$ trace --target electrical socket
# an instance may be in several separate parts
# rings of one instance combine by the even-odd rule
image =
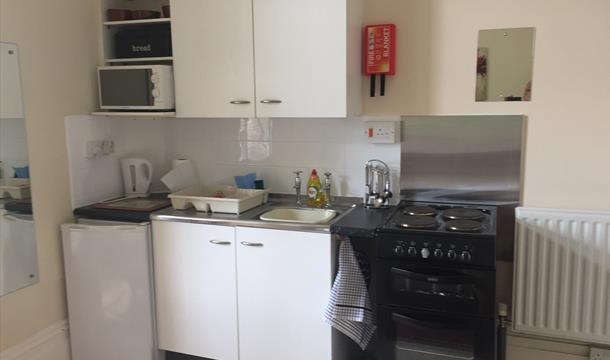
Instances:
[[[115,145],[113,140],[108,138],[104,140],[92,140],[86,142],[86,155],[85,153],[86,158],[95,158],[100,157],[111,154],[115,152]]]
[[[102,153],[103,155],[107,155],[111,154],[115,152],[115,145],[113,140],[111,139],[106,139],[101,142]]]
[[[102,141],[97,140],[93,140],[91,141],[87,141],[86,144],[86,155],[85,153],[86,158],[94,158],[99,157],[103,155],[102,142]]]
[[[610,360],[610,349],[592,348],[591,347],[590,354],[590,360]]]

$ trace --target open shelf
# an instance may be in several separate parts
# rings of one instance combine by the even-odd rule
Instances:
[[[147,57],[143,58],[133,58],[111,59],[105,59],[104,61],[107,63],[113,63],[134,62],[151,62],[168,61],[172,61],[174,57]]]
[[[153,19],[140,19],[136,20],[114,21],[107,21],[103,22],[103,25],[108,26],[115,26],[138,25],[155,24],[160,23],[168,23],[172,20],[169,18],[155,18]]]
[[[125,117],[175,117],[177,112],[123,112],[101,111],[93,112],[92,111],[91,115],[100,116]]]

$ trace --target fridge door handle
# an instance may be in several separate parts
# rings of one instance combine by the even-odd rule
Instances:
[[[64,226],[70,230],[84,230],[82,231],[91,230],[110,230],[114,231],[116,230],[131,231],[140,229],[142,225],[90,225],[72,224],[68,224]]]

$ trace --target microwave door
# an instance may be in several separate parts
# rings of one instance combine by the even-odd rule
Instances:
[[[154,99],[152,95],[152,86],[151,77],[152,73],[151,69],[129,69],[111,70],[100,70],[100,85],[101,107],[108,109],[144,109],[154,107]]]

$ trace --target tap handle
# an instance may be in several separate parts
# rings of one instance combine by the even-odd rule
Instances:
[[[330,172],[325,172],[324,174],[325,178],[324,183],[324,188],[325,190],[329,190],[331,186],[332,183],[331,178],[332,173]]]
[[[294,170],[295,177],[294,182],[295,180],[295,188],[301,186],[301,179],[300,174],[303,172],[299,170],[295,171]]]

